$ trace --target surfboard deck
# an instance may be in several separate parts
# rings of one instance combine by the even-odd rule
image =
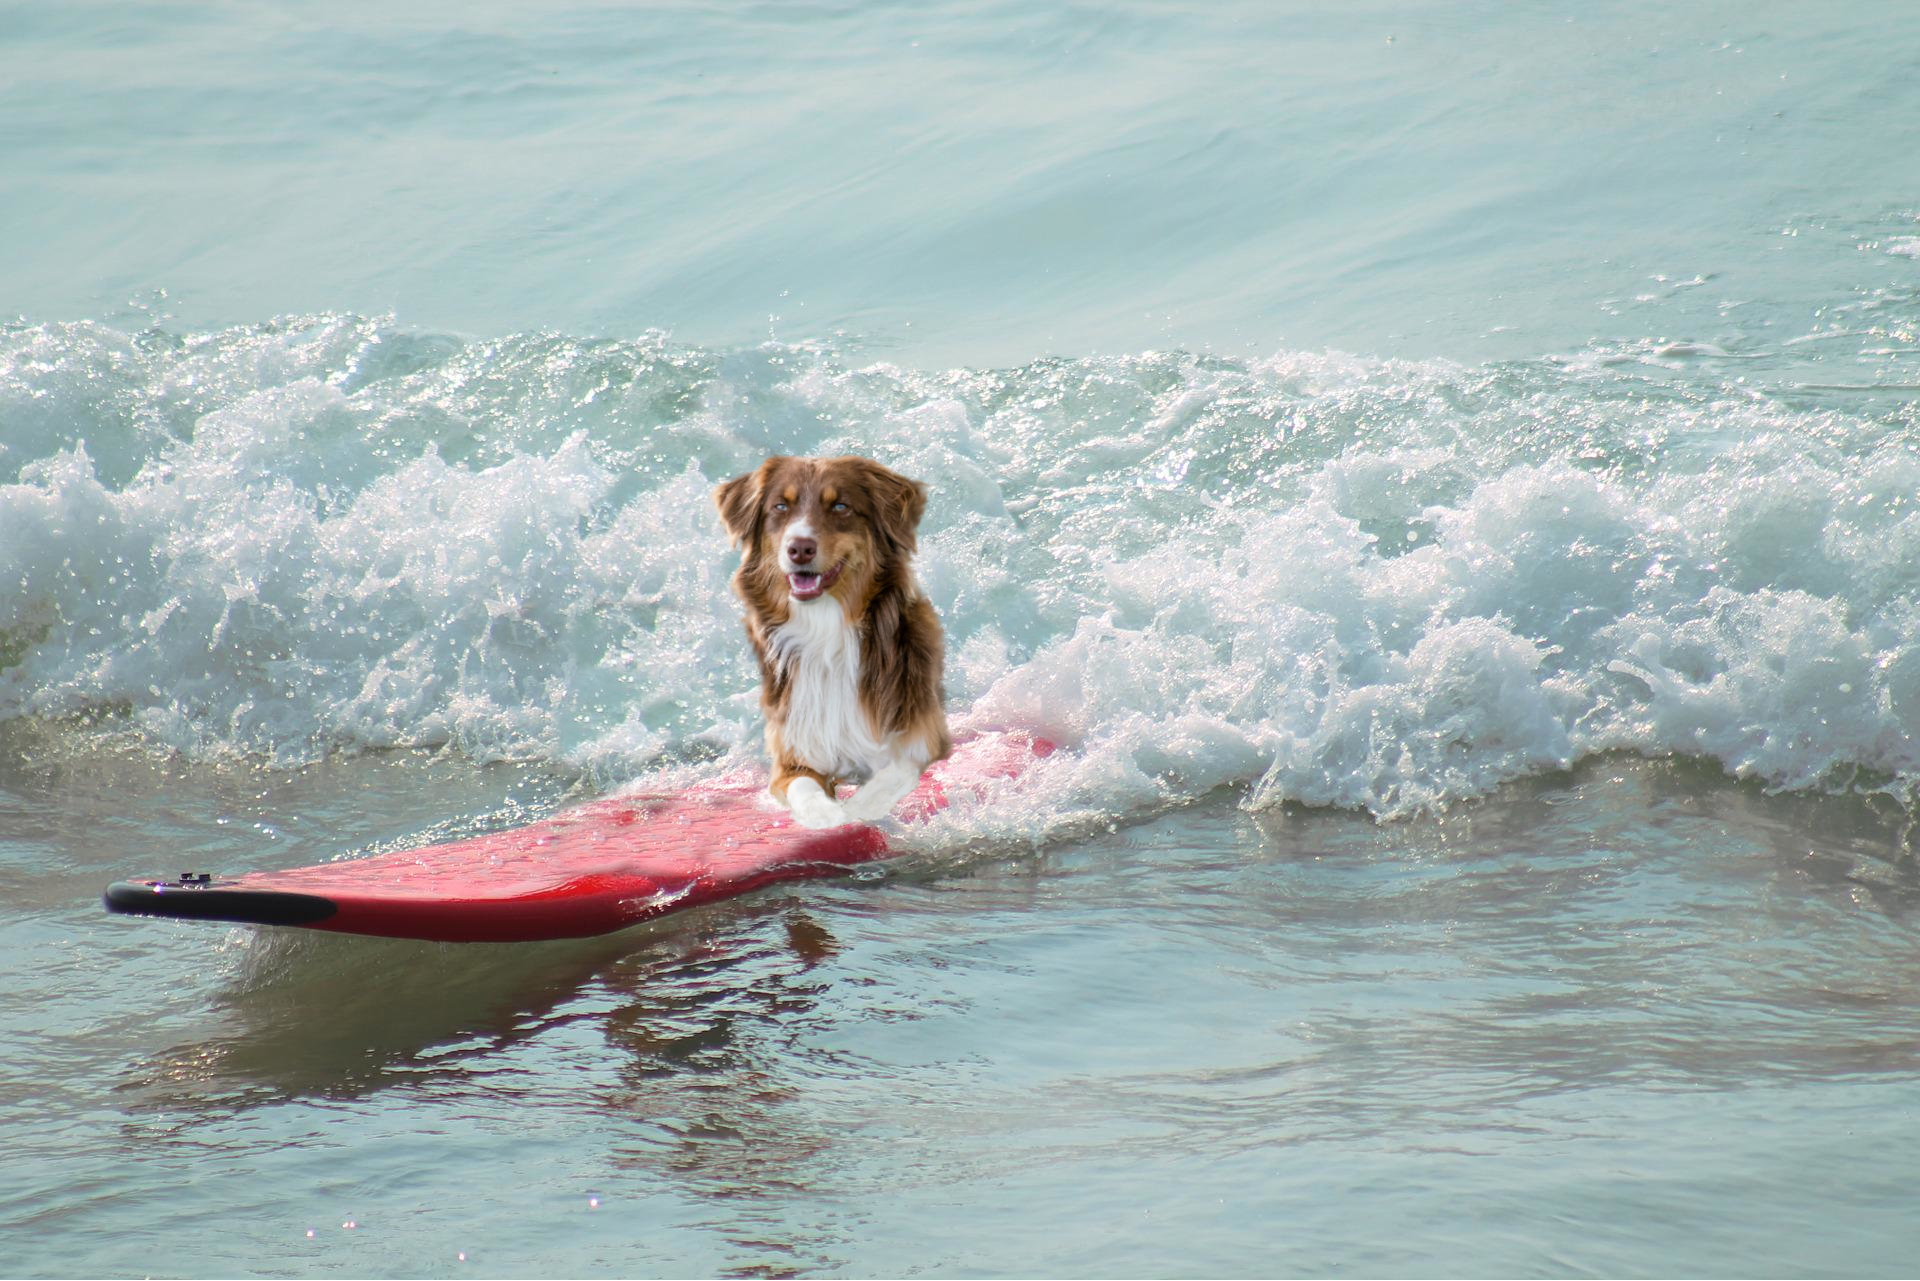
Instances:
[[[110,913],[303,927],[326,931],[449,942],[516,942],[598,935],[781,882],[841,873],[892,853],[886,833],[864,823],[814,831],[799,826],[764,794],[764,779],[737,777],[703,783],[669,795],[621,795],[585,804],[530,825],[473,838],[369,857],[224,878],[202,873],[116,882],[105,891],[104,905]],[[1024,733],[993,733],[963,742],[948,760],[936,763],[891,815],[905,824],[922,823],[960,797],[982,794],[994,781],[1014,777],[1053,750],[1052,744]]]

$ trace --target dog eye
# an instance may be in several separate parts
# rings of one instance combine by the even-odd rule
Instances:
[[[849,506],[843,502],[836,502],[831,506],[831,511],[837,514],[844,514],[850,511]]]
[[[773,506],[772,510],[776,512],[784,512],[788,510],[788,504],[784,502],[776,502]]]

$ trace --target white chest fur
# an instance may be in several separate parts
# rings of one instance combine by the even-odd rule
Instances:
[[[865,775],[889,755],[876,737],[861,706],[858,693],[860,640],[837,601],[794,602],[790,619],[769,634],[772,660],[788,678],[788,698],[782,736],[787,748],[805,764],[824,773],[844,777]]]

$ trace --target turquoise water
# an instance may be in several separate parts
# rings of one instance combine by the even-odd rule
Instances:
[[[585,6],[69,6],[10,10],[0,37],[0,235],[0,644],[1,1270],[26,1275],[1765,1275],[1909,1273],[1919,1053],[1912,811],[1920,724],[1920,31],[1897,10],[1773,5],[1465,6]],[[780,891],[593,943],[464,949],[105,919],[98,890],[133,872],[292,866],[505,826],[630,782],[670,783],[756,757],[759,724],[710,488],[771,452],[867,452],[933,485],[920,570],[950,629],[948,692],[961,725],[1029,725],[1065,744],[1018,797],[941,820],[877,877]]]

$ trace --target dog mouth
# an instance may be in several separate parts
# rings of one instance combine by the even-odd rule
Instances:
[[[792,597],[797,600],[808,601],[821,597],[837,580],[844,566],[843,562],[822,573],[804,570],[791,571],[786,574]]]

